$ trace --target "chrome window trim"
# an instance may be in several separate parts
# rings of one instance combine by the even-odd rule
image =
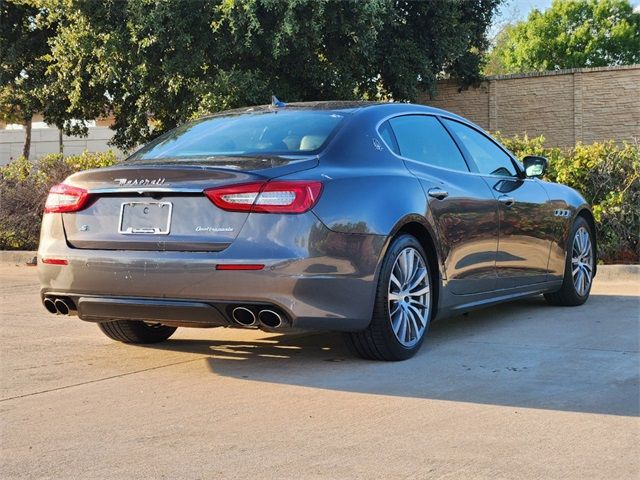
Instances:
[[[377,123],[375,129],[378,136],[391,154],[399,159],[403,161],[407,161],[433,168],[451,172],[471,174],[475,173],[470,170],[467,164],[468,170],[466,171],[458,170],[434,165],[425,163],[418,160],[408,158],[395,153],[381,136],[379,130],[380,126],[385,122],[391,119],[403,116],[416,116],[414,115],[437,117],[437,114],[426,112],[402,112],[404,113],[395,114],[387,116]],[[460,152],[461,155],[466,164],[463,152]],[[452,140],[458,149],[459,148],[452,137]]]
[[[398,154],[389,146],[380,133],[380,126],[384,123],[394,118],[414,116],[418,115],[422,117],[437,117],[437,114],[426,112],[404,112],[402,113],[388,116],[384,118],[376,124],[376,133],[384,145],[394,157],[396,157],[403,161],[417,163],[418,165],[422,165],[450,172],[463,173],[473,173],[470,168],[464,155],[453,138],[451,140],[456,147],[460,152],[462,159],[467,166],[467,171],[461,170],[457,170],[453,168],[441,167],[420,161],[413,158],[404,157]],[[445,131],[450,136],[446,128]],[[401,148],[399,144],[397,148]]]
[[[449,115],[432,112],[416,111],[411,111],[392,114],[386,116],[375,125],[376,133],[391,154],[403,161],[410,161],[422,165],[426,165],[432,168],[459,173],[464,173],[472,175],[481,176],[487,178],[512,179],[527,180],[535,180],[528,177],[522,178],[518,176],[506,176],[486,174],[469,170],[465,172],[460,170],[452,169],[428,164],[396,154],[389,146],[379,133],[379,129],[382,124],[390,119],[402,116],[412,115],[433,116],[458,122],[472,128],[491,140],[494,143],[512,159],[521,173],[523,173],[519,160],[512,155],[503,145],[493,139],[484,132],[473,125],[461,119]]]
[[[455,117],[447,115],[439,115],[439,117],[445,119],[459,123],[468,127],[474,130],[486,138],[506,154],[512,161],[519,175],[512,177],[506,177],[498,175],[482,174],[483,176],[503,178],[520,178],[521,174],[524,178],[528,178],[525,174],[524,169],[519,160],[505,147],[501,143],[497,141],[490,135],[479,127]]]

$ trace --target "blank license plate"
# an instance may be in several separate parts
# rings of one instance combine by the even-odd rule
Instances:
[[[171,220],[172,208],[172,203],[168,202],[124,202],[121,207],[119,227],[119,233],[124,234],[152,234],[156,235],[169,233]]]

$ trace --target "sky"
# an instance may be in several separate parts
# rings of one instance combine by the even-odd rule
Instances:
[[[490,30],[490,38],[493,38],[506,23],[522,20],[526,19],[530,11],[536,8],[539,10],[546,10],[551,4],[551,0],[506,0],[502,6],[501,6]],[[640,8],[640,0],[631,0],[631,4],[637,9]]]

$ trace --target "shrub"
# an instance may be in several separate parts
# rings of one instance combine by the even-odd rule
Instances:
[[[640,227],[640,145],[636,143],[625,143],[620,146],[611,141],[586,145],[579,144],[572,149],[544,148],[544,137],[530,138],[526,136],[520,137],[505,138],[497,135],[506,147],[512,151],[520,158],[528,154],[547,156],[550,162],[546,180],[567,185],[579,191],[592,206],[597,228],[599,258],[606,263],[637,263],[640,259],[640,245],[639,241]]]
[[[118,162],[112,151],[104,153],[94,153],[84,152],[80,155],[65,157],[58,154],[46,155],[36,162],[31,162],[23,157],[18,158],[0,169],[0,249],[20,249],[31,250],[36,249],[38,245],[40,225],[45,201],[49,190],[53,185],[61,182],[68,176],[77,171],[108,166]]]
[[[579,145],[571,149],[548,148],[544,146],[544,136],[529,138],[528,136],[502,137],[498,131],[497,138],[520,158],[528,154],[547,156],[550,162],[547,180],[565,184],[579,191],[592,206],[596,221],[599,246],[599,259],[607,263],[637,263],[640,258],[640,149],[638,143],[618,145],[611,141],[589,145]],[[37,249],[40,223],[45,199],[49,188],[76,171],[113,165],[117,161],[113,153],[85,153],[64,158],[60,155],[49,155],[33,163],[21,157],[0,169],[0,249]]]

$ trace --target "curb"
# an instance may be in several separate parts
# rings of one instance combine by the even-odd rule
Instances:
[[[640,282],[640,265],[598,265],[596,279],[600,281],[613,282],[620,282],[633,281]],[[7,265],[33,265],[37,252],[35,251],[10,251],[0,250],[0,264]]]
[[[597,267],[596,280],[608,282],[627,282],[631,281],[640,282],[640,265],[598,265]]]
[[[0,264],[5,265],[35,265],[35,260],[37,253],[36,251],[16,251],[0,250]]]

